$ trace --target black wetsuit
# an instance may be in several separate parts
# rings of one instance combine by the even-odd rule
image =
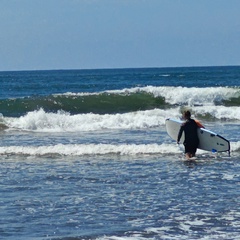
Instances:
[[[195,154],[199,143],[199,141],[197,133],[198,126],[196,122],[192,119],[191,118],[182,124],[182,125],[179,131],[178,137],[177,141],[179,142],[181,138],[181,137],[184,130],[185,135],[185,139],[183,143],[185,147],[185,153],[190,153]]]

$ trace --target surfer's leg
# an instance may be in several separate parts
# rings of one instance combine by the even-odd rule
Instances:
[[[190,146],[186,144],[184,145],[185,147],[185,155],[186,159],[190,159],[192,156],[192,150],[191,146]]]
[[[197,147],[193,147],[192,152],[192,157],[195,157],[197,149]]]
[[[194,146],[188,146],[187,148],[188,152],[187,150],[188,156],[190,158],[195,157],[196,152],[197,148]]]

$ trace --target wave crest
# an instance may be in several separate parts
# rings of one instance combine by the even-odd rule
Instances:
[[[171,87],[163,86],[161,87],[151,86],[139,87],[134,88],[93,93],[74,93],[56,94],[48,96],[35,96],[24,98],[0,100],[1,112],[6,116],[18,117],[32,111],[38,110],[42,108],[47,112],[55,112],[62,110],[74,114],[92,113],[99,114],[105,114],[126,113],[136,111],[152,110],[156,108],[163,109],[169,109],[176,106],[187,106],[191,107],[196,106],[240,106],[240,88],[220,87],[216,87],[198,88],[194,87],[190,88],[184,87]]]

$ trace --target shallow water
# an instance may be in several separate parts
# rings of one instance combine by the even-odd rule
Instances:
[[[1,141],[0,148],[0,238],[12,240],[19,239],[65,239],[186,239],[238,239],[240,234],[239,178],[240,166],[239,116],[240,93],[239,89],[240,67],[217,67],[211,68],[132,69],[112,70],[39,71],[27,72],[0,72],[2,84],[0,91],[0,137]],[[166,133],[165,118],[180,118],[183,108],[188,108],[207,128],[221,135],[231,142],[231,157],[226,153],[215,154],[198,150],[196,161],[183,162],[182,146],[178,146]]]
[[[240,214],[239,209],[239,173],[240,163],[238,158],[223,158],[215,159],[211,156],[202,156],[201,160],[190,162],[183,161],[176,155],[165,157],[156,155],[133,157],[113,156],[104,157],[54,157],[50,156],[42,157],[17,157],[9,156],[2,159],[1,175],[1,215],[1,236],[10,239],[66,239],[71,236],[80,239],[98,238],[111,239],[118,237],[128,238],[175,239],[202,239],[206,238],[217,239],[233,239],[239,235]]]

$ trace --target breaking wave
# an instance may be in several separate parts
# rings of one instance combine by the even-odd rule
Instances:
[[[74,93],[70,92],[63,94],[56,94],[48,96],[34,96],[12,99],[4,99],[0,100],[0,108],[3,115],[6,116],[18,117],[24,115],[29,112],[38,110],[42,108],[47,112],[55,112],[62,110],[74,114],[92,113],[99,114],[103,114],[126,113],[136,111],[140,111],[151,110],[157,108],[166,110],[178,106],[215,106],[236,107],[240,106],[240,89],[237,87],[216,87],[198,88],[194,87],[190,88],[186,87],[170,87],[164,86],[160,87],[150,86],[145,87],[139,87],[119,90],[115,90],[93,93]]]

